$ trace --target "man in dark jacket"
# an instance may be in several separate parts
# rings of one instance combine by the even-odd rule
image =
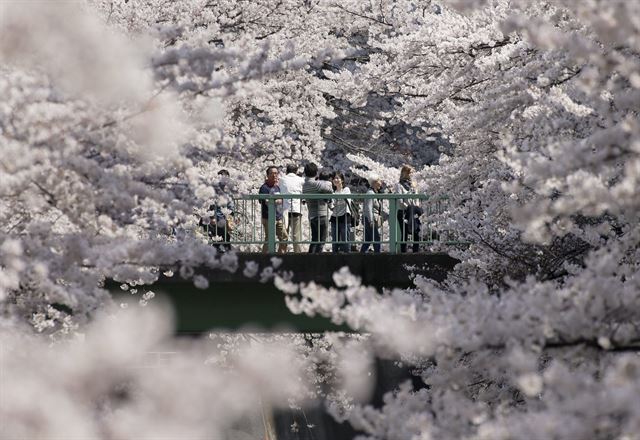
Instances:
[[[287,248],[287,243],[288,237],[284,226],[283,217],[283,203],[282,199],[276,199],[276,235],[279,241],[278,248],[278,253],[285,253]],[[274,166],[269,166],[266,171],[266,178],[264,183],[259,190],[259,194],[280,194],[280,187],[278,186],[279,174],[278,168]],[[268,253],[268,243],[269,239],[268,232],[268,205],[266,200],[260,200],[261,208],[261,217],[265,241],[262,248],[263,253]]]

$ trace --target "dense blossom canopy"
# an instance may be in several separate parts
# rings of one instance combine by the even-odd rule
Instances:
[[[226,432],[257,402],[246,398],[251,383],[267,405],[324,395],[331,413],[373,439],[484,438],[633,438],[640,429],[640,345],[640,123],[640,2],[621,0],[434,0],[334,1],[87,0],[81,4],[4,2],[0,6],[0,235],[0,286],[3,376],[21,377],[6,392],[0,410],[9,437],[130,437],[164,435],[199,438]],[[345,268],[334,275],[336,288],[294,284],[278,276],[275,280],[292,312],[323,315],[369,335],[352,341],[326,334],[310,344],[303,338],[226,336],[224,342],[177,348],[167,341],[166,315],[150,310],[137,317],[115,312],[105,279],[117,280],[147,303],[154,293],[145,288],[167,270],[192,279],[196,266],[239,269],[233,252],[222,255],[196,237],[197,212],[216,199],[217,170],[229,169],[236,192],[255,191],[267,165],[314,160],[367,177],[396,181],[403,162],[415,166],[421,191],[448,199],[448,209],[437,218],[426,218],[452,231],[463,245],[440,248],[462,261],[443,284],[416,277],[414,289],[384,292],[365,286]],[[417,390],[406,384],[387,396],[381,409],[357,403],[369,385],[365,378],[373,355],[408,364],[424,386]],[[185,352],[165,370],[130,369],[141,353],[159,349]],[[210,413],[186,410],[174,397],[180,388],[182,398],[218,409],[220,417],[202,423]],[[313,383],[330,383],[329,391],[315,389]],[[160,428],[152,414],[167,414]],[[212,352],[203,364],[202,349]],[[332,366],[324,375],[319,365]]]

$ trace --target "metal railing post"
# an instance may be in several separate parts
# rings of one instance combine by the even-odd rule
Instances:
[[[389,201],[389,215],[388,219],[389,229],[389,252],[394,254],[397,253],[397,238],[398,234],[397,219],[397,199],[392,197]]]
[[[268,231],[268,250],[271,254],[276,252],[276,200],[272,198],[267,200],[268,212],[268,219],[267,223]]]

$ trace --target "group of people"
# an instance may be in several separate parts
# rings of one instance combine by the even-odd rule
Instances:
[[[287,252],[289,237],[292,241],[294,252],[302,252],[301,244],[302,238],[302,204],[306,202],[311,235],[311,243],[308,249],[308,253],[319,253],[323,251],[330,226],[333,253],[350,252],[353,239],[353,229],[360,221],[359,207],[354,201],[347,198],[340,198],[333,200],[314,197],[306,199],[282,197],[275,202],[276,224],[275,233],[278,240],[278,252],[282,253]],[[259,194],[297,195],[302,194],[351,194],[350,188],[345,185],[344,173],[337,171],[332,174],[320,173],[315,163],[307,163],[304,168],[303,177],[298,175],[298,167],[294,165],[287,165],[285,175],[281,176],[277,167],[271,165],[267,168],[265,181],[259,189]],[[365,253],[371,246],[376,254],[381,251],[381,230],[383,222],[387,220],[389,215],[383,208],[381,200],[371,197],[364,200],[361,217],[364,228],[364,240],[359,251]],[[407,252],[407,241],[410,237],[413,241],[413,252],[418,252],[419,248],[420,222],[421,208],[408,198],[398,200],[396,216],[401,230],[400,252]],[[393,187],[393,192],[399,194],[415,193],[414,170],[410,165],[404,165],[401,170],[400,181]],[[269,232],[268,223],[268,205],[265,200],[260,200],[262,224],[264,231],[265,242],[262,249],[264,253],[268,251]],[[381,193],[384,182],[379,178],[371,178],[367,194]]]
[[[302,252],[302,205],[306,204],[311,235],[311,242],[308,249],[309,254],[323,251],[330,230],[333,253],[357,251],[350,246],[354,241],[354,228],[362,222],[364,231],[364,240],[358,251],[367,253],[371,247],[376,254],[381,251],[381,229],[384,221],[388,221],[389,213],[385,212],[381,200],[374,197],[365,198],[362,208],[351,198],[298,198],[285,197],[275,199],[275,234],[278,240],[278,253],[287,252],[290,237],[296,253]],[[343,195],[351,194],[350,188],[346,186],[344,174],[339,171],[332,173],[320,172],[315,162],[304,165],[303,177],[299,175],[297,165],[286,165],[286,174],[280,176],[279,168],[272,166],[267,167],[265,180],[259,189],[259,194],[284,195],[322,194]],[[217,248],[223,251],[230,249],[231,234],[235,228],[233,199],[229,198],[209,206],[210,215],[200,219],[200,225],[216,243]],[[398,199],[396,217],[401,231],[400,252],[406,252],[409,239],[413,240],[412,251],[418,253],[419,247],[421,208],[408,197]],[[391,190],[397,194],[415,194],[414,169],[409,165],[403,165],[398,183]],[[268,222],[269,210],[266,200],[261,200],[261,221],[264,232],[263,252],[268,252],[269,232]],[[379,177],[369,178],[367,194],[372,195],[383,192],[384,183]],[[229,178],[229,171],[219,170],[218,192],[224,194]]]

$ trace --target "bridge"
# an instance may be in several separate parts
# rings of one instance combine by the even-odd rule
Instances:
[[[333,285],[332,274],[346,266],[367,285],[378,289],[411,287],[413,277],[420,276],[440,281],[459,262],[445,253],[432,252],[435,244],[442,244],[446,246],[463,245],[431,216],[445,212],[446,201],[434,201],[423,195],[411,195],[412,201],[423,209],[419,234],[405,234],[408,223],[401,224],[395,213],[401,199],[407,195],[389,194],[371,194],[329,195],[248,195],[233,199],[235,227],[232,231],[223,223],[222,234],[202,237],[237,261],[238,269],[234,273],[218,269],[199,268],[195,272],[210,281],[206,289],[197,289],[191,280],[182,279],[178,275],[162,277],[151,289],[171,302],[175,309],[178,335],[201,335],[209,331],[274,332],[290,332],[353,331],[349,328],[334,325],[326,318],[292,314],[285,305],[284,294],[273,284],[273,275],[290,273],[294,282],[313,282],[326,286]],[[381,200],[382,210],[388,214],[380,227],[380,253],[357,252],[365,241],[362,222],[351,229],[347,239],[336,244],[347,244],[354,252],[332,253],[330,236],[323,253],[275,253],[280,244],[276,235],[278,203],[285,199],[327,199],[332,201],[348,198],[359,204],[360,212],[366,199],[375,198]],[[358,433],[347,424],[335,422],[320,405],[305,408],[303,412],[293,409],[270,412],[270,429],[277,434],[277,438],[314,439],[354,438]],[[376,358],[374,368],[376,378],[371,403],[377,407],[382,404],[384,394],[406,380],[413,380],[417,388],[423,386],[408,369],[393,362]],[[311,225],[303,208],[303,232],[301,241],[289,240],[286,244],[290,252],[297,243],[305,250],[308,245],[321,243],[310,239]],[[294,434],[290,429],[292,422],[301,419],[315,426]],[[266,232],[263,226],[260,201],[267,205]],[[121,292],[121,298],[133,298],[129,293],[123,293],[114,283],[113,290]],[[257,412],[266,411],[257,403]],[[268,252],[260,252],[266,242]],[[404,244],[410,252],[400,252]],[[415,244],[419,252],[412,252]]]
[[[379,288],[405,288],[412,286],[412,278],[418,275],[441,281],[458,261],[444,253],[431,252],[431,247],[439,241],[446,245],[462,245],[452,239],[452,235],[430,219],[431,214],[444,212],[446,204],[442,201],[431,201],[426,195],[411,195],[413,203],[420,204],[424,213],[421,224],[422,228],[419,236],[405,235],[396,215],[389,215],[380,229],[381,253],[330,253],[330,240],[325,247],[325,252],[317,254],[301,253],[274,253],[279,244],[275,233],[277,205],[284,198],[335,200],[349,198],[361,204],[368,198],[376,197],[382,201],[383,211],[394,213],[400,200],[407,195],[389,194],[357,194],[347,195],[324,194],[320,195],[248,195],[234,199],[236,228],[224,234],[207,238],[223,252],[231,245],[231,254],[238,260],[238,270],[233,273],[221,270],[201,269],[196,271],[210,282],[206,290],[197,289],[190,280],[185,280],[176,275],[171,277],[163,276],[151,289],[169,300],[174,305],[177,321],[177,332],[183,334],[199,334],[214,328],[236,330],[248,325],[263,330],[314,332],[326,330],[349,330],[334,325],[325,318],[294,315],[286,308],[282,292],[274,286],[272,273],[291,273],[295,282],[312,282],[331,287],[333,273],[346,266],[355,275],[361,277],[363,284]],[[364,242],[362,224],[354,227],[348,239],[339,243],[358,249]],[[310,240],[309,230],[311,226],[303,211],[303,239],[297,243],[305,246],[316,242]],[[260,200],[267,204],[268,214],[266,240],[260,210]],[[409,251],[416,244],[419,252],[400,253],[401,244],[406,244]],[[261,253],[265,240],[270,252]],[[291,241],[286,244],[291,248]]]
[[[202,269],[197,272],[209,279],[209,287],[203,290],[196,288],[191,280],[185,280],[176,275],[169,277],[164,276],[150,288],[158,294],[163,296],[173,304],[177,321],[177,332],[181,334],[200,334],[212,329],[237,330],[249,326],[255,331],[282,331],[315,332],[330,330],[351,331],[346,327],[335,326],[327,318],[293,314],[286,308],[283,292],[274,286],[272,273],[292,273],[294,282],[312,282],[326,286],[333,285],[332,274],[346,265],[353,274],[360,276],[364,285],[373,286],[381,290],[385,288],[410,288],[414,275],[442,281],[458,261],[445,254],[363,254],[359,253],[345,254],[277,254],[237,253],[238,270],[233,273],[218,269]],[[248,263],[253,266],[252,275],[247,277],[245,270]]]

